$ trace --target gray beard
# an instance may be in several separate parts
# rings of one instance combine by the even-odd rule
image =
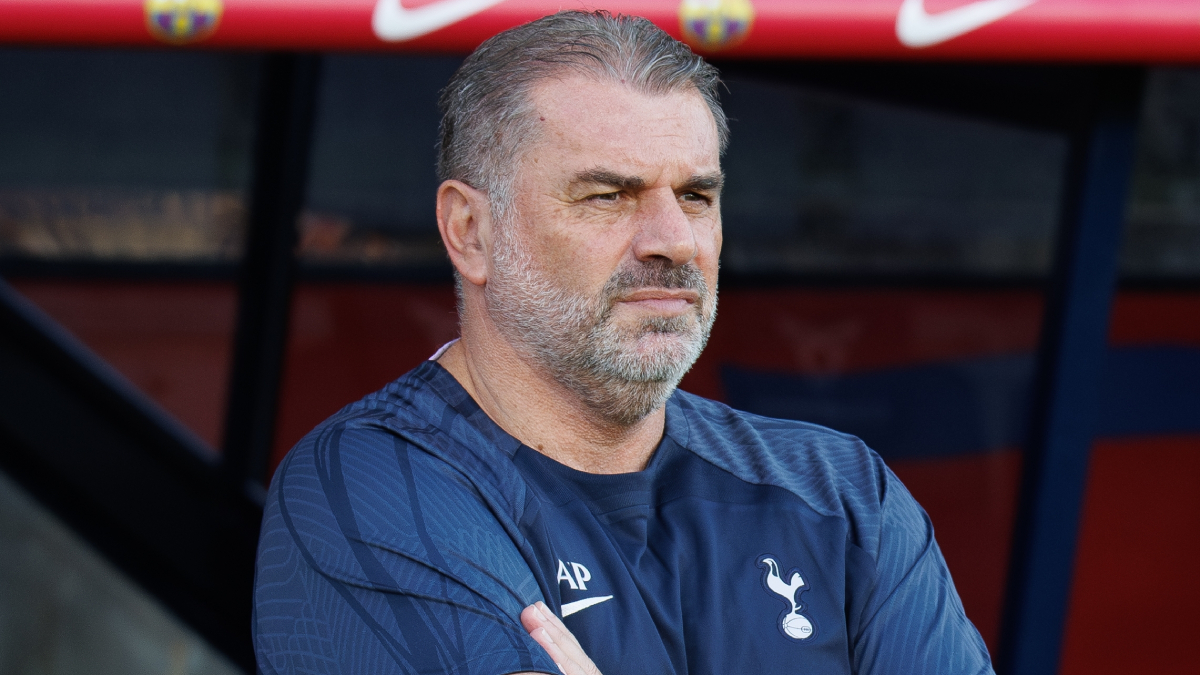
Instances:
[[[673,266],[666,260],[628,264],[615,272],[597,296],[589,297],[564,289],[539,267],[515,235],[512,222],[497,224],[493,269],[484,290],[490,317],[508,341],[524,356],[542,367],[558,382],[575,393],[586,406],[609,421],[626,427],[636,423],[661,407],[702,352],[709,336],[716,312],[716,292],[709,289],[700,270],[692,264]],[[613,306],[618,298],[643,287],[689,289],[700,295],[694,312],[676,317],[650,317],[629,328],[612,323]]]

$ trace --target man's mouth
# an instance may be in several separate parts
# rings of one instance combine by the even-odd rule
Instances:
[[[695,291],[687,289],[644,288],[625,294],[617,301],[626,306],[633,307],[659,315],[676,315],[685,313],[699,301],[699,294]]]

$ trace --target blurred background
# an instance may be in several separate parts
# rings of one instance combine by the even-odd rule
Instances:
[[[733,137],[727,156],[720,310],[710,345],[681,387],[759,414],[817,422],[858,435],[880,453],[929,513],[969,616],[994,651],[1020,652],[1023,611],[1061,617],[1047,673],[1193,673],[1189,637],[1197,632],[1200,445],[1200,69],[1175,65],[733,58],[719,57]],[[242,51],[0,45],[0,503],[0,673],[248,673],[250,568],[263,488],[284,452],[324,417],[403,374],[457,334],[451,274],[433,219],[436,96],[462,56],[331,52],[319,56]],[[1066,580],[1045,593],[1036,584],[1039,545],[1066,561]],[[1132,132],[1127,161],[1096,154],[1112,119]],[[1105,204],[1116,227],[1110,245],[1087,239],[1091,204]],[[1071,470],[1055,474],[1054,453],[1077,446]],[[1068,525],[1039,531],[1057,512]]]

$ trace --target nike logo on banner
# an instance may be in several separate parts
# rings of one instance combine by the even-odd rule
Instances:
[[[900,42],[909,48],[923,48],[947,41],[988,25],[1035,3],[1038,0],[980,0],[935,14],[929,14],[925,9],[924,0],[904,0],[897,17],[896,33]]]
[[[587,608],[611,599],[615,596],[610,595],[608,596],[594,597],[567,603],[564,603],[561,607],[561,613],[563,618]]]
[[[406,8],[401,4],[401,0],[378,0],[373,12],[372,25],[374,32],[379,39],[387,41],[400,41],[413,39],[446,27],[498,4],[504,0],[440,0],[412,9]]]

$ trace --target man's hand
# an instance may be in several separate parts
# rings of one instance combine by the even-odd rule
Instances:
[[[543,647],[564,675],[602,675],[571,633],[561,621],[544,603],[540,601],[524,609],[520,617],[523,626],[535,641]]]

